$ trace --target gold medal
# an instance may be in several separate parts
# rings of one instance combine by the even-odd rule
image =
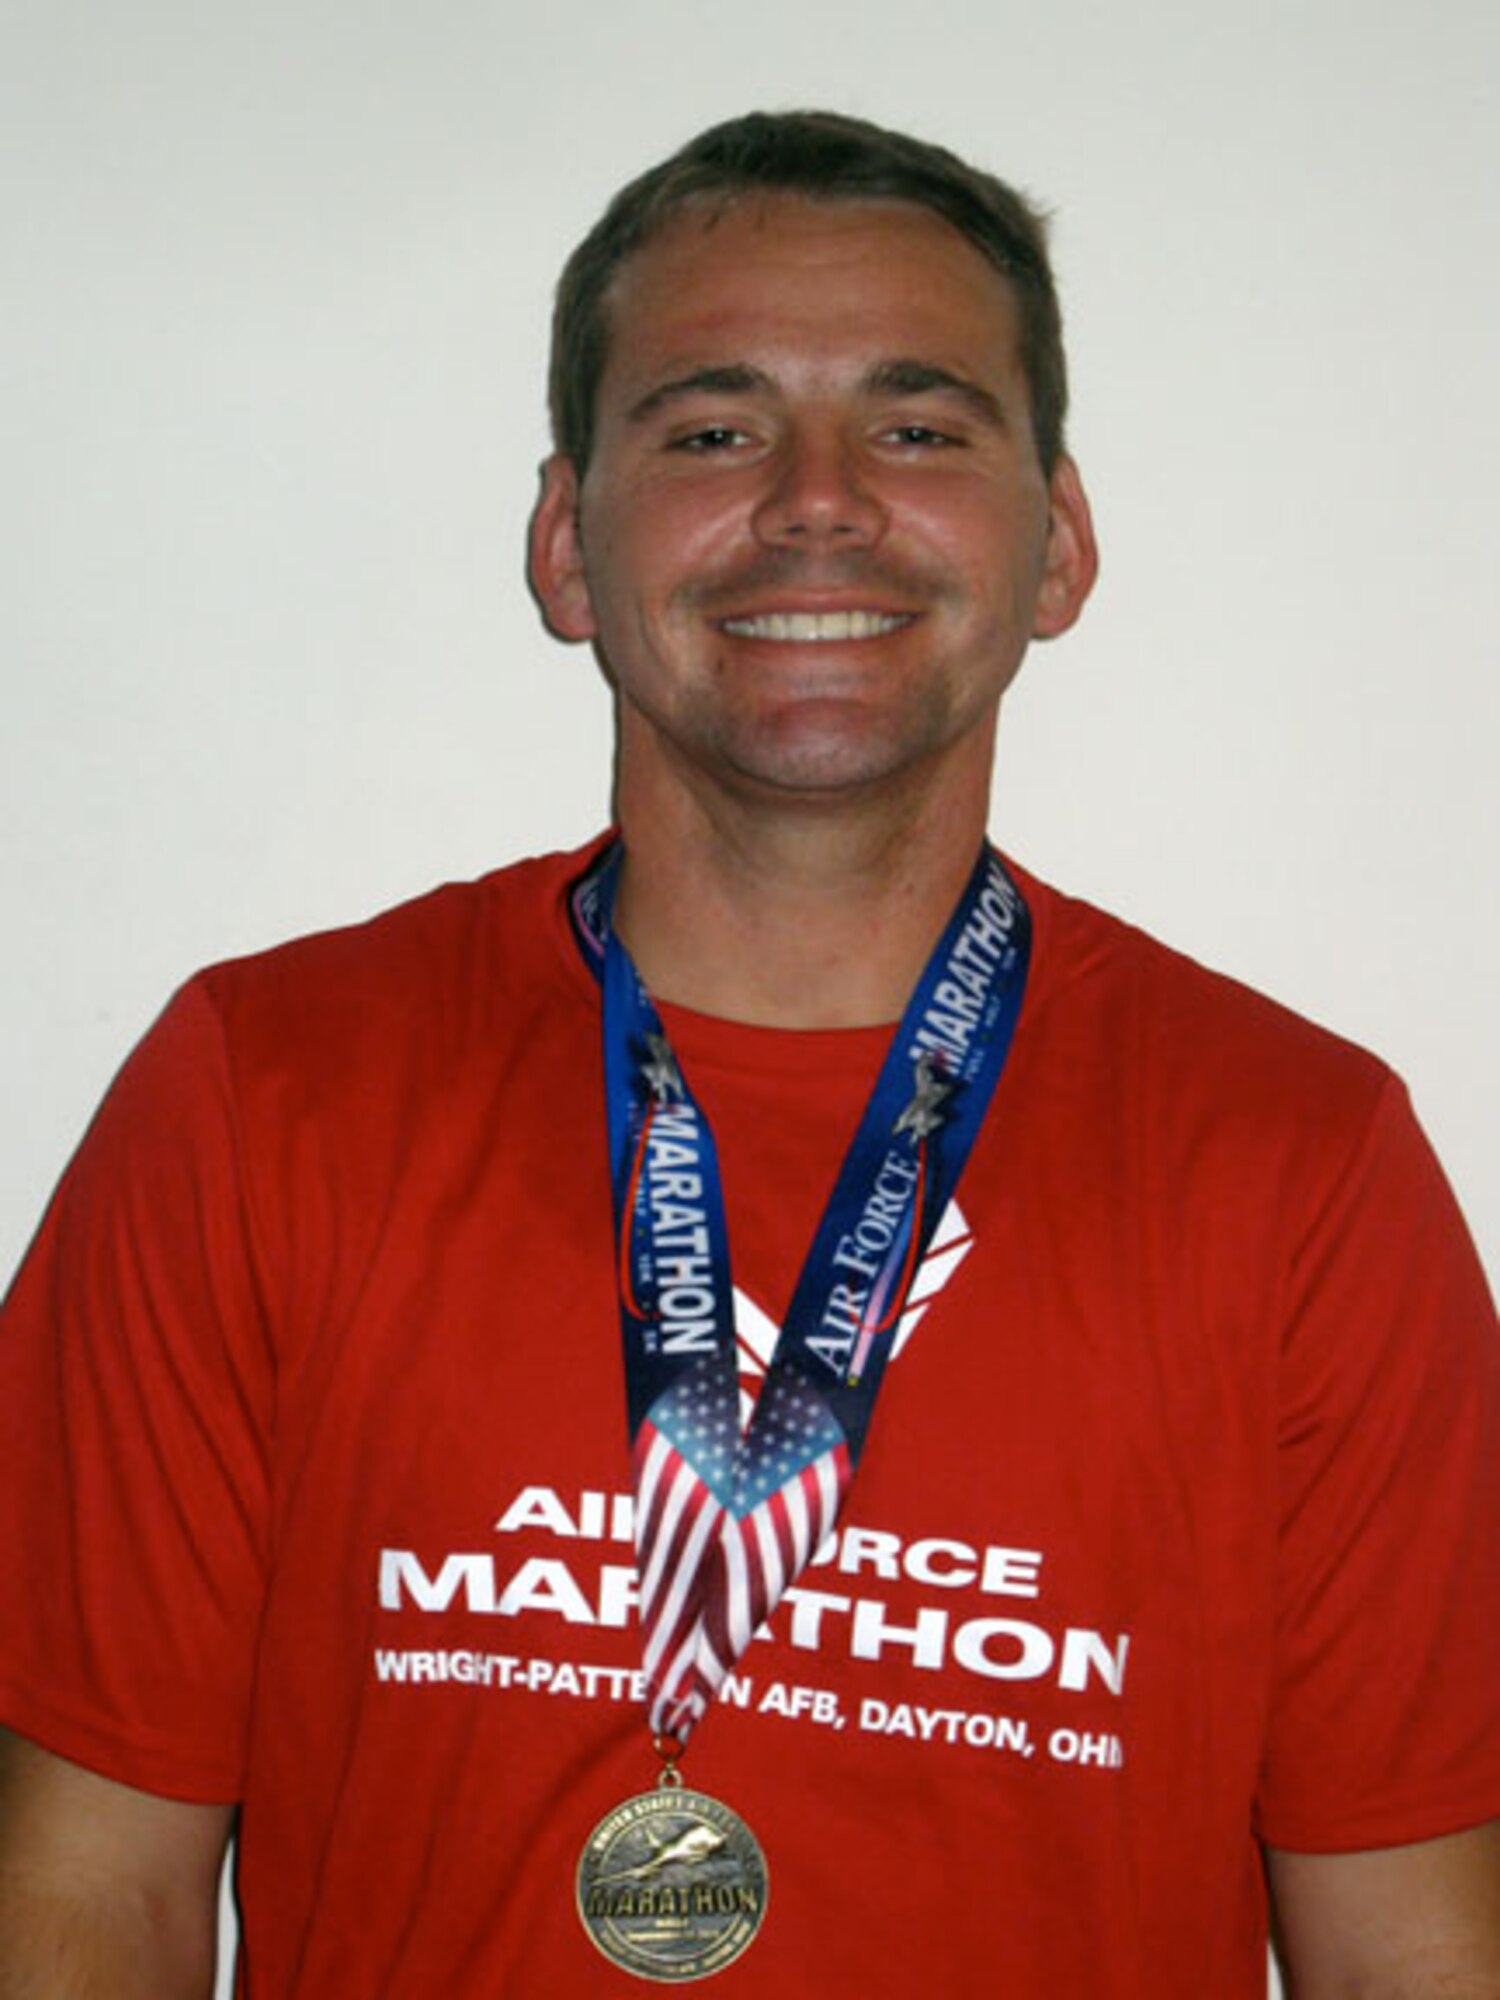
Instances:
[[[734,1961],[752,1943],[764,1916],[768,1898],[767,1870],[761,1849],[744,1821],[720,1802],[685,1787],[670,1766],[657,1789],[624,1801],[596,1825],[580,1857],[576,1889],[580,1919],[596,1947],[615,1964],[635,1976],[660,1982],[682,1982],[709,1977]]]

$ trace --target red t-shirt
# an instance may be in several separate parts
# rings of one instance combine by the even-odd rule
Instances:
[[[754,1827],[770,1868],[767,1922],[715,1994],[1115,1996],[1224,2000],[1265,1992],[1260,1842],[1329,1850],[1421,1840],[1500,1812],[1500,1398],[1492,1315],[1472,1250],[1399,1086],[1374,1060],[1022,874],[1037,938],[1018,1039],[961,1187],[923,1270],[839,1536],[793,1590],[692,1742],[685,1774]],[[655,1775],[631,1681],[639,1660],[596,994],[562,913],[576,855],[537,861],[194,979],[124,1069],[67,1176],[7,1305],[0,1352],[0,1717],[63,1754],[131,1784],[193,1799],[241,1799],[242,1990],[258,2000],[639,1994],[590,1944],[573,1910],[576,1857],[598,1819]],[[675,1048],[717,1132],[733,1241],[743,1363],[757,1372],[884,1048],[886,1031],[782,1033],[665,1011]]]

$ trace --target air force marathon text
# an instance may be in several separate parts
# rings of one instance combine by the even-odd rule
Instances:
[[[1044,1557],[1041,1551],[934,1536],[906,1539],[872,1526],[845,1524],[819,1552],[771,1621],[774,1633],[792,1649],[874,1663],[893,1660],[936,1673],[955,1668],[982,1683],[1024,1684],[1115,1701],[1124,1694],[1131,1635],[1042,1622],[1036,1607],[1043,1594]],[[521,1489],[494,1525],[497,1536],[549,1537],[559,1552],[510,1560],[507,1550],[426,1551],[389,1547],[379,1552],[378,1601],[381,1612],[510,1621],[528,1615],[557,1621],[558,1633],[628,1628],[634,1620],[638,1586],[634,1560],[598,1561],[600,1543],[633,1553],[631,1496],[592,1491],[570,1496],[535,1484]],[[414,1686],[445,1682],[618,1701],[639,1698],[631,1669],[533,1657],[476,1634],[473,1645],[441,1649],[377,1646],[373,1663],[379,1681]],[[1031,1752],[1024,1722],[878,1699],[872,1691],[855,1718],[863,1729]],[[843,1727],[846,1719],[832,1692],[773,1683],[754,1701],[748,1672],[723,1693],[726,1701]],[[1123,1759],[1117,1738],[1054,1730],[1046,1746],[1055,1759],[1116,1765]],[[936,1598],[895,1614],[879,1588],[904,1582]]]

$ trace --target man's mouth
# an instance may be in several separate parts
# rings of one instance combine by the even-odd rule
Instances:
[[[752,617],[730,618],[721,621],[722,629],[737,636],[776,642],[816,643],[861,640],[881,637],[911,623],[911,617],[861,609],[821,612],[773,612]]]

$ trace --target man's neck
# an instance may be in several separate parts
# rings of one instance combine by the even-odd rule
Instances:
[[[984,835],[983,800],[952,798],[943,809],[904,816],[837,811],[790,814],[677,795],[673,801],[632,801],[622,786],[619,808],[626,852],[614,918],[646,985],[657,999],[721,1018],[768,1026],[815,1028],[875,1025],[898,1019],[972,868]]]

